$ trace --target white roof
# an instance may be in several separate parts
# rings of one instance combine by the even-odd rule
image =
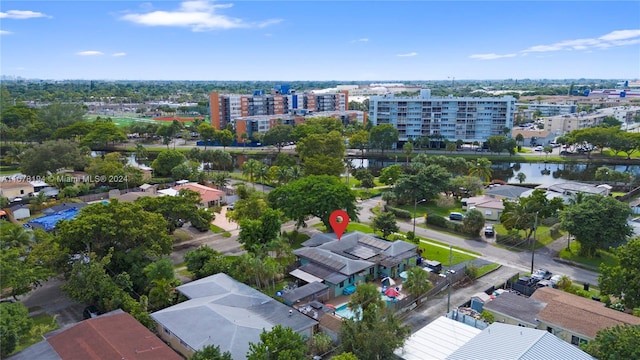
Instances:
[[[407,360],[422,360],[426,359],[435,360],[443,360],[481,332],[481,330],[443,316],[437,319],[410,336],[405,343],[403,347],[396,349],[394,353],[401,358]]]
[[[324,280],[311,274],[310,274],[299,269],[295,269],[289,273],[291,275],[308,283],[310,283],[317,282],[322,283]]]
[[[171,196],[177,196],[179,192],[180,191],[171,188],[167,189],[159,190],[158,193],[162,195]]]
[[[34,187],[45,187],[49,186],[46,182],[39,180],[35,180],[37,181],[30,181],[29,183]]]

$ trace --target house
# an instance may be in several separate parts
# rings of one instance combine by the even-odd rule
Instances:
[[[177,290],[189,300],[150,314],[157,324],[157,330],[161,337],[183,356],[189,358],[195,351],[209,345],[219,346],[222,352],[229,351],[234,359],[245,359],[251,342],[258,343],[263,330],[269,330],[278,325],[291,328],[295,331],[309,338],[313,336],[314,327],[319,323],[307,316],[287,306],[249,286],[237,281],[224,273],[220,273],[179,286]]]
[[[478,335],[482,330],[442,316],[432,322],[414,333],[407,339],[402,347],[395,350],[394,352],[397,357],[404,360],[422,360],[426,359],[435,360],[444,360],[451,354],[459,348]]]
[[[640,318],[635,316],[605,307],[603,303],[575,295],[554,288],[542,288],[535,291],[531,298],[535,301],[543,302],[547,304],[536,317],[540,322],[537,328],[549,331],[567,342],[576,345],[587,342],[595,338],[597,331],[620,324],[633,325],[640,325]]]
[[[498,199],[485,195],[481,195],[465,199],[466,207],[467,210],[475,209],[479,211],[484,215],[486,220],[499,221],[501,215],[504,210],[504,205],[502,200]]]
[[[45,188],[50,187],[50,185],[45,182],[41,180],[37,180],[33,181],[28,182],[33,186],[34,190],[34,192],[38,192]]]
[[[497,322],[544,330],[571,344],[576,345],[587,342],[595,338],[597,331],[620,324],[635,325],[640,325],[640,318],[605,307],[603,303],[568,293],[560,290],[547,287],[538,289],[528,298],[509,292],[503,293],[484,305],[483,309],[492,313]]]
[[[90,360],[113,359],[127,359],[150,360],[156,359],[171,360],[181,360],[182,358],[159,338],[146,328],[130,315],[121,310],[117,310],[91,319],[85,320],[70,327],[44,335],[44,340],[14,355],[9,359],[16,360],[48,359],[53,360],[73,360],[77,359]]]
[[[142,173],[142,179],[145,181],[150,180],[153,176],[153,170],[151,167],[143,165],[137,164],[139,165],[133,167],[143,172]]]
[[[297,288],[282,295],[285,304],[291,306],[298,303],[303,302],[307,302],[313,300],[317,300],[324,301],[328,300],[328,286],[319,282],[315,281]]]
[[[368,234],[356,231],[343,235],[339,241],[335,234],[318,234],[303,243],[303,248],[294,250],[294,254],[298,257],[301,266],[290,272],[291,275],[308,283],[318,282],[323,283],[329,287],[329,298],[334,298],[354,288],[356,284],[370,280],[387,277],[397,278],[401,272],[415,265],[418,257],[417,250],[417,245],[399,240],[392,242],[380,239]]]
[[[546,191],[546,196],[550,199],[554,197],[561,197],[566,205],[575,197],[577,193],[581,193],[585,195],[593,195],[610,196],[612,187],[610,185],[604,184],[597,185],[572,181],[564,181],[548,185],[541,185],[535,188],[538,189],[542,189]],[[522,197],[527,197],[531,195],[534,190],[530,190],[527,192],[522,194]]]
[[[16,205],[9,208],[9,209],[12,215],[15,220],[20,220],[31,217],[29,206],[25,205]]]
[[[114,198],[117,199],[122,202],[133,202],[139,198],[144,197],[155,197],[159,196],[155,193],[151,192],[133,191],[135,192],[128,192],[124,194],[117,195],[113,197],[110,196],[110,199]]]
[[[164,191],[168,189],[157,191],[166,195],[175,196],[177,195],[179,191],[184,189],[189,190],[196,192],[200,195],[201,199],[200,207],[207,208],[211,207],[218,206],[225,202],[225,198],[226,196],[225,192],[206,186],[196,183],[191,182],[187,182],[170,188],[175,192],[170,192]]]
[[[3,179],[0,183],[0,196],[8,199],[11,201],[17,198],[24,198],[28,196],[34,192],[34,187],[30,183],[26,181],[16,180],[9,180],[5,181]]]
[[[141,191],[149,193],[156,193],[157,189],[157,185],[153,185],[145,183],[145,184],[140,185],[139,188]]]
[[[545,307],[546,303],[522,296],[512,292],[505,292],[498,296],[493,300],[485,303],[482,309],[488,311],[494,315],[495,322],[499,322],[507,324],[516,325],[523,327],[537,328],[539,324],[537,320],[538,315]]]
[[[524,193],[532,189],[520,186],[508,185],[490,185],[489,188],[484,191],[485,195],[491,198],[502,200],[502,199],[517,200]]]
[[[526,360],[535,359],[561,359],[584,360],[596,360],[591,356],[577,347],[566,343],[544,330],[526,328],[495,322],[489,326],[446,357],[447,360],[492,359]]]
[[[87,206],[89,204],[82,202],[64,202],[66,203],[59,204],[42,210],[42,214],[43,213],[48,215],[57,213],[68,210],[69,209],[74,209],[79,210]]]

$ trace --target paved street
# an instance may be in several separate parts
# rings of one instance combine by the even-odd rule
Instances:
[[[494,246],[484,241],[474,240],[467,240],[451,234],[416,226],[416,235],[463,248],[472,250],[482,254],[482,258],[492,262],[499,263],[516,269],[522,272],[530,272],[531,268],[531,251],[518,252],[508,250]],[[537,249],[534,255],[534,268],[545,268],[554,273],[566,275],[579,282],[587,282],[591,284],[597,284],[597,273],[583,269],[570,266],[553,260],[556,255],[556,251],[547,248]],[[379,198],[364,200],[359,206],[361,207],[360,216],[360,222],[370,222],[373,215],[371,209],[383,201]],[[413,222],[401,222],[397,222],[402,232],[413,231]],[[566,238],[562,238],[555,241],[562,244],[566,243]],[[425,221],[421,218],[417,218],[416,223],[422,223]]]

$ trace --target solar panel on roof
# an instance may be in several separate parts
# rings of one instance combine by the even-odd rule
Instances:
[[[345,266],[342,262],[333,259],[323,254],[313,251],[305,253],[305,256],[314,261],[324,266],[333,270],[339,270]]]
[[[368,259],[373,257],[377,255],[377,253],[373,250],[369,248],[362,246],[358,246],[345,250],[345,253],[355,256],[362,259]]]
[[[389,248],[391,245],[390,243],[370,237],[366,237],[358,240],[359,242],[376,248],[381,250],[385,250]]]

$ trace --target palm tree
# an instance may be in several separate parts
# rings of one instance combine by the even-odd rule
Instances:
[[[146,160],[148,157],[148,152],[146,148],[143,144],[139,143],[137,143],[135,149],[135,159],[138,160]]]
[[[32,238],[32,234],[22,227],[18,226],[12,226],[7,229],[4,229],[2,233],[0,245],[1,248],[12,248],[23,247],[28,246]]]
[[[410,294],[417,298],[417,304],[419,305],[423,295],[427,294],[430,289],[434,286],[429,280],[429,273],[421,268],[419,267],[412,267],[407,273],[407,279],[403,283],[403,288]]]
[[[492,162],[485,158],[481,158],[476,160],[476,162],[472,164],[470,168],[469,175],[479,177],[482,181],[486,183],[490,182],[492,174],[492,170],[491,168]]]
[[[516,178],[519,182],[521,185],[526,179],[526,175],[524,173],[520,172],[516,175]]]
[[[515,138],[516,142],[520,145],[524,144],[524,137],[522,133],[518,133]]]
[[[225,187],[229,185],[229,178],[228,173],[217,173],[213,175],[211,180],[213,185],[217,187],[220,190],[224,190]]]
[[[280,185],[288,183],[290,181],[291,177],[292,168],[288,167],[279,167],[277,170],[276,175],[277,183]]]
[[[560,289],[565,289],[571,287],[572,283],[572,280],[566,275],[562,275],[557,284],[555,285]]]
[[[410,142],[406,142],[403,146],[403,151],[406,156],[406,162],[408,166],[409,160],[409,159],[414,150],[414,147],[412,143]]]
[[[243,164],[243,175],[249,177],[249,181],[253,184],[255,184],[255,175],[258,169],[261,165],[262,163],[254,159],[249,159],[248,161]]]
[[[264,185],[269,179],[269,169],[267,165],[262,163],[258,163],[261,165],[256,168],[255,175],[257,181],[261,182],[263,185],[262,189],[264,194]]]

